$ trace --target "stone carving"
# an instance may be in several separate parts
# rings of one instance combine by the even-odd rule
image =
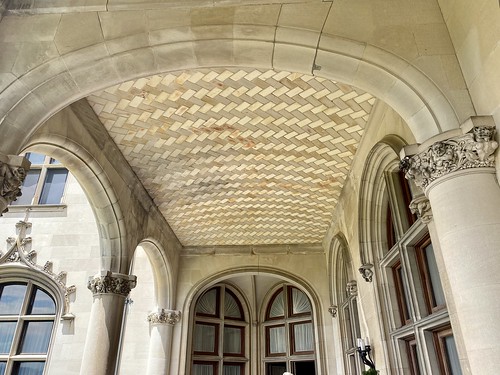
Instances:
[[[136,283],[136,277],[132,276],[114,273],[107,271],[102,271],[100,275],[98,275],[89,278],[87,285],[88,288],[94,295],[99,294],[114,294],[121,295],[127,297],[131,290],[135,287]]]
[[[354,280],[347,282],[346,290],[350,296],[357,296],[358,293],[357,282]]]
[[[435,143],[426,150],[411,157],[407,156],[401,162],[400,167],[405,173],[406,179],[413,179],[418,187],[424,189],[433,181],[440,177],[452,172],[471,168],[486,167],[494,167],[494,152],[498,147],[498,143],[493,138],[495,131],[494,127],[486,126],[475,126],[472,133],[470,133]]]
[[[338,310],[338,306],[336,305],[332,305],[328,308],[328,312],[331,314],[332,318],[336,318]]]
[[[364,264],[358,269],[362,276],[366,282],[372,282],[373,274],[373,269],[372,271],[373,265],[371,264]]]
[[[18,234],[17,238],[11,237],[7,238],[8,249],[5,254],[0,253],[0,267],[12,266],[13,265],[23,266],[44,274],[54,281],[59,288],[64,298],[63,314],[62,319],[70,319],[75,316],[69,313],[70,303],[69,299],[70,295],[76,291],[75,285],[66,286],[66,272],[63,271],[55,274],[52,269],[52,262],[47,261],[44,266],[37,265],[34,261],[36,255],[36,251],[30,249],[32,242],[32,238],[26,236],[28,230],[31,228],[32,224],[26,220],[16,223],[16,230]]]
[[[181,316],[181,312],[176,310],[159,309],[158,311],[150,313],[147,318],[148,322],[151,324],[165,324],[174,325],[180,321]]]
[[[429,200],[426,196],[422,195],[422,196],[417,197],[412,200],[409,206],[410,210],[413,214],[417,214],[424,224],[428,224],[432,219],[433,217]]]
[[[0,215],[7,210],[7,205],[16,200],[21,194],[21,187],[30,164],[25,158],[18,156],[13,156],[9,157],[4,155],[0,155],[0,200],[2,201]]]

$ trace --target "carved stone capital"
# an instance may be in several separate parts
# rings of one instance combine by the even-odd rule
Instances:
[[[346,291],[352,296],[357,296],[358,292],[357,282],[354,280],[347,282]]]
[[[435,180],[452,172],[474,168],[482,168],[486,167],[493,168],[495,164],[494,152],[498,147],[498,142],[494,141],[495,127],[491,126],[491,122],[484,118],[479,117],[474,120],[474,125],[469,133],[436,142],[431,145],[421,152],[414,155],[404,157],[400,165],[401,170],[403,170],[407,179],[413,179],[418,186],[425,190],[429,184]],[[483,125],[478,123],[482,121],[489,124]]]
[[[336,305],[332,305],[328,308],[328,312],[331,314],[332,318],[336,318],[338,310],[338,306]]]
[[[424,224],[428,224],[432,220],[433,216],[429,200],[426,196],[422,195],[422,196],[417,197],[412,200],[409,206],[410,210],[413,214],[417,214]]]
[[[21,195],[21,187],[31,164],[27,159],[21,156],[7,155],[0,154],[0,215],[7,211],[7,206]]]
[[[373,274],[373,265],[371,264],[364,264],[358,269],[362,276],[366,282],[372,282]]]
[[[163,324],[174,325],[180,321],[181,316],[181,312],[176,310],[159,309],[158,311],[152,312],[148,315],[147,319],[150,324]]]
[[[87,285],[88,289],[95,295],[102,294],[113,294],[120,295],[126,297],[135,286],[136,284],[136,277],[131,275],[127,275],[115,273],[108,271],[102,271],[100,275],[98,275],[89,278]]]

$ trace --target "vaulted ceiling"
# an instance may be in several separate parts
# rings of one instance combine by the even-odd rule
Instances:
[[[375,100],[371,95],[353,87],[313,76],[283,71],[223,68],[177,72],[129,81],[95,93],[87,98],[90,104],[161,211],[183,245],[194,246],[275,244],[305,244],[321,242],[326,232]]]

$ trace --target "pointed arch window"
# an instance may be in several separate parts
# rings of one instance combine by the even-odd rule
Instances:
[[[43,374],[49,348],[55,325],[56,311],[56,305],[54,297],[41,286],[30,281],[15,281],[11,282],[0,283],[0,374],[33,375],[39,375]]]
[[[246,344],[248,327],[242,303],[236,292],[226,285],[220,285],[210,289],[200,296],[196,303],[195,310],[195,319],[192,343],[192,375],[243,375],[248,373],[247,367],[248,357]]]

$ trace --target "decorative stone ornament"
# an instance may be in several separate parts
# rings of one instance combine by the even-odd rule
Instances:
[[[358,269],[362,276],[366,282],[372,282],[373,274],[373,265],[371,264],[364,264]]]
[[[174,325],[180,321],[181,316],[181,312],[176,310],[160,309],[158,311],[150,313],[147,318],[147,319],[150,324],[163,324]]]
[[[120,295],[124,297],[127,297],[131,290],[135,287],[136,283],[136,277],[131,275],[127,275],[115,273],[108,271],[101,271],[101,274],[89,278],[87,285],[88,289],[95,295],[104,294],[113,294]]]
[[[358,293],[357,282],[354,280],[347,282],[346,290],[350,296],[357,296]]]
[[[63,313],[61,318],[64,320],[72,320],[75,316],[69,312],[70,305],[69,296],[75,292],[76,288],[74,285],[66,286],[66,272],[62,271],[57,274],[53,273],[52,268],[52,262],[48,261],[42,266],[36,264],[34,260],[36,257],[36,251],[31,249],[32,238],[26,236],[27,232],[31,228],[32,224],[26,220],[16,223],[16,231],[18,234],[16,238],[10,237],[7,239],[8,249],[4,254],[0,252],[0,268],[12,266],[25,267],[45,275],[55,283],[64,297]]]
[[[471,133],[450,138],[446,140],[440,141],[434,143],[424,151],[412,156],[408,156],[404,157],[400,164],[400,168],[404,171],[406,179],[413,179],[416,185],[424,189],[432,182],[438,178],[455,171],[473,168],[488,167],[492,168],[495,167],[494,152],[498,147],[498,143],[493,139],[495,132],[494,126],[474,126]]]
[[[417,214],[424,224],[428,224],[432,219],[433,217],[429,199],[426,196],[422,195],[421,196],[414,198],[411,202],[409,206],[410,210],[413,214]]]
[[[338,310],[338,306],[336,305],[332,305],[328,308],[328,312],[331,314],[332,318],[336,318]]]
[[[0,216],[7,211],[7,206],[21,195],[21,187],[31,164],[27,159],[21,156],[7,156],[0,153]]]

